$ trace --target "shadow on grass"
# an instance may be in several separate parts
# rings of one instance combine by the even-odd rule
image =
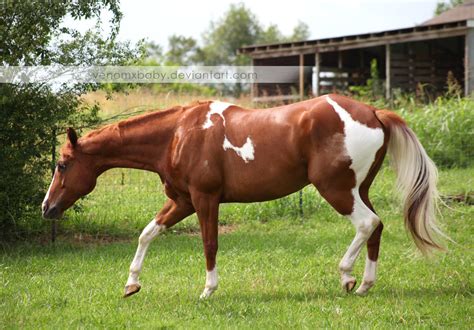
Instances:
[[[224,297],[241,302],[243,301],[250,303],[255,301],[264,302],[287,301],[299,302],[322,301],[327,302],[327,299],[358,299],[362,300],[397,299],[403,298],[414,299],[438,299],[459,297],[468,298],[473,296],[473,290],[467,290],[462,286],[457,287],[437,288],[424,288],[416,287],[399,289],[401,288],[373,288],[371,292],[365,296],[359,296],[353,292],[349,293],[345,293],[341,291],[335,291],[330,289],[322,290],[290,291],[260,292],[229,294]],[[210,299],[219,299],[218,294]]]

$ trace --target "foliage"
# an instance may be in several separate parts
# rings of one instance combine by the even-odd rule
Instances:
[[[243,3],[238,4],[232,4],[227,12],[218,21],[212,22],[209,29],[204,36],[204,43],[202,47],[200,61],[206,65],[219,65],[223,64],[236,65],[245,65],[249,63],[250,59],[246,56],[236,54],[236,50],[244,46],[254,44],[302,40],[309,38],[309,28],[307,24],[300,22],[295,26],[292,35],[288,36],[284,36],[280,31],[277,25],[271,24],[266,28],[259,22],[257,17]]]
[[[438,1],[435,11],[435,15],[439,15],[444,12],[449,10],[456,6],[460,5],[464,3],[464,0],[450,0],[447,2],[444,0],[440,1]]]
[[[350,86],[349,91],[353,93],[357,96],[362,98],[366,98],[374,100],[379,99],[383,97],[383,91],[384,89],[382,79],[380,79],[377,60],[373,58],[370,63],[370,77],[371,78],[367,79],[366,85],[358,86]]]
[[[438,97],[435,102],[413,108],[409,106],[403,106],[398,109],[411,128],[415,131],[421,142],[438,167],[466,167],[474,165],[474,101],[470,98],[458,98]]]
[[[204,42],[200,60],[204,65],[244,64],[241,57],[237,56],[236,50],[244,45],[249,45],[255,43],[258,39],[261,32],[261,27],[256,16],[246,7],[242,3],[238,4],[231,4],[227,12],[217,21],[211,23],[209,29],[203,36]]]
[[[173,35],[168,38],[169,48],[166,54],[166,60],[169,65],[175,64],[182,65],[189,65],[193,63],[197,55],[196,54],[199,50],[198,51],[197,41],[191,37],[187,37],[179,35]]]
[[[0,220],[0,231],[2,236],[9,237],[14,230],[18,235],[22,222],[39,218],[40,200],[44,195],[45,179],[50,169],[49,160],[53,147],[57,142],[57,135],[63,132],[68,125],[84,126],[98,121],[97,106],[83,104],[77,96],[100,87],[92,84],[52,85],[46,83],[24,85],[0,84],[0,110],[1,170],[0,185],[1,191],[0,206],[2,213]],[[2,51],[0,58],[1,65],[49,65],[53,64],[70,65],[92,65],[130,63],[140,54],[140,49],[132,49],[129,44],[120,44],[115,41],[121,16],[117,0],[86,0],[77,2],[67,1],[52,1],[47,4],[37,1],[7,1],[2,3],[0,20],[0,47]],[[68,15],[76,20],[85,19],[95,19],[97,23],[94,28],[82,33],[63,24],[64,20]],[[105,9],[111,13],[110,30],[107,35],[103,35],[100,19],[100,15]]]
[[[212,65],[245,65],[249,63],[249,58],[237,54],[236,50],[243,46],[254,44],[284,42],[303,40],[309,38],[309,28],[306,23],[299,21],[290,35],[286,36],[281,32],[276,24],[271,24],[267,27],[263,26],[259,21],[257,16],[248,8],[243,3],[231,4],[228,10],[216,21],[211,22],[209,28],[203,35],[203,42],[201,46],[195,38],[178,35],[173,35],[168,38],[168,51],[163,55],[160,48],[160,56],[155,56],[161,58],[161,63],[179,65],[189,65],[193,64]],[[148,47],[151,53],[155,53],[157,45],[151,42]]]

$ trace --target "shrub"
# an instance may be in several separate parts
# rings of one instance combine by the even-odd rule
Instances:
[[[426,105],[402,107],[400,110],[401,114],[415,132],[428,153],[439,167],[466,167],[474,165],[474,101],[470,98],[450,98],[440,97],[434,102]]]

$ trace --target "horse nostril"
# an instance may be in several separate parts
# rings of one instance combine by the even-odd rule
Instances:
[[[55,207],[50,208],[48,211],[49,215],[53,217],[55,217],[57,212],[57,207],[53,206]]]
[[[49,205],[47,201],[43,202],[42,206],[42,210],[43,216],[45,215],[48,210],[49,206]]]

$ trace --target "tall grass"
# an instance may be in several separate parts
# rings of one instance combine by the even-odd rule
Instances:
[[[439,97],[435,102],[424,105],[410,106],[404,106],[398,109],[409,125],[414,130],[430,156],[434,160],[438,167],[466,167],[474,165],[474,100],[470,98],[447,98]]]

